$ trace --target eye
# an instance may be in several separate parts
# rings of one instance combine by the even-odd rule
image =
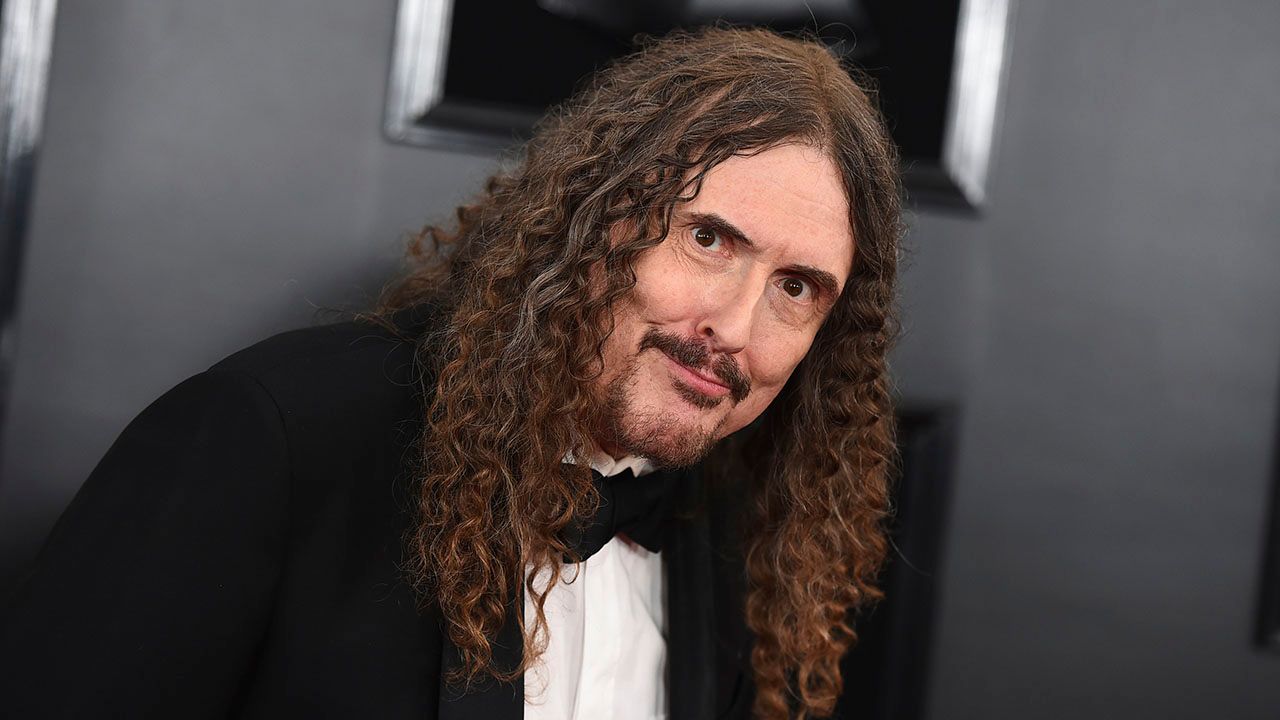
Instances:
[[[700,246],[706,249],[713,250],[719,249],[718,243],[724,243],[719,234],[713,229],[700,226],[693,228],[693,238]]]
[[[813,293],[813,289],[808,281],[794,277],[786,277],[781,280],[779,284],[780,288],[789,296],[797,300],[807,300],[811,299]]]

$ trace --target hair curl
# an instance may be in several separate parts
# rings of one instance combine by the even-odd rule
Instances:
[[[816,41],[787,38],[765,30],[714,28],[657,39],[595,76],[587,87],[543,118],[516,169],[493,176],[476,202],[458,208],[456,231],[430,226],[409,246],[410,271],[383,294],[379,315],[426,301],[446,309],[447,323],[419,346],[434,378],[423,440],[419,518],[408,539],[409,570],[424,601],[437,604],[465,664],[459,682],[485,674],[513,680],[546,650],[545,588],[535,586],[529,565],[559,581],[565,524],[597,503],[587,468],[562,464],[566,451],[589,447],[589,432],[605,410],[590,386],[602,371],[602,346],[613,329],[613,308],[634,288],[636,258],[665,239],[675,203],[693,199],[707,170],[734,155],[749,155],[791,141],[824,149],[841,173],[856,244],[855,261],[845,290],[787,385],[763,415],[759,427],[767,443],[752,443],[750,454],[722,442],[712,466],[744,468],[752,491],[746,527],[747,623],[754,635],[755,714],[766,719],[830,715],[841,688],[839,660],[856,640],[851,613],[880,597],[875,581],[887,549],[883,526],[896,459],[886,353],[897,332],[894,305],[901,197],[896,153],[873,101],[831,52]],[[494,668],[491,644],[523,582],[537,617],[518,612],[526,650],[518,668]]]

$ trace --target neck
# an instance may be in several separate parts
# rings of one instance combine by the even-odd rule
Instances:
[[[619,460],[628,455],[623,449],[615,444],[609,443],[601,443],[593,439],[593,446],[587,449],[592,452],[597,451],[602,452],[615,461]]]

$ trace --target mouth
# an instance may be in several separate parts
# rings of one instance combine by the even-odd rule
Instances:
[[[720,399],[730,394],[730,388],[719,381],[713,376],[687,366],[677,361],[663,351],[662,355],[673,370],[677,379],[685,385],[701,394],[711,398]]]

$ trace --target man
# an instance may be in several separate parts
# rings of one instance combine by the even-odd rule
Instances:
[[[493,178],[477,202],[459,209],[456,231],[429,229],[411,251],[414,264],[370,318],[278,336],[230,357],[163,396],[124,431],[59,523],[0,635],[0,701],[13,716],[619,718],[787,717],[829,714],[841,687],[838,662],[854,640],[850,613],[875,598],[893,447],[886,353],[891,338],[900,200],[894,153],[874,106],[824,47],[759,31],[720,29],[668,37],[617,64],[542,123],[515,171]]]

